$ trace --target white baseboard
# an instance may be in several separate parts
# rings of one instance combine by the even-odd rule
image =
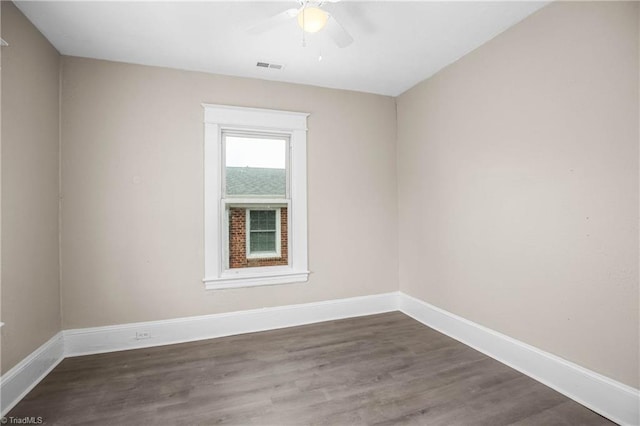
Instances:
[[[621,425],[638,425],[640,421],[640,391],[556,356],[460,317],[403,293],[399,295],[399,310],[424,324],[453,338],[501,362],[552,388],[583,405]]]
[[[64,356],[64,344],[62,332],[59,332],[48,341],[41,346],[20,362],[0,378],[0,417],[4,417],[14,406],[63,360]]]
[[[398,307],[398,292],[383,294],[276,307],[201,316],[91,328],[64,330],[65,356],[76,356],[180,343],[233,335],[283,328],[325,321],[396,311]],[[140,332],[149,333],[150,338],[137,340],[135,335]]]

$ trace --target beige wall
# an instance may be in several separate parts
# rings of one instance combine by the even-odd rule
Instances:
[[[62,300],[64,328],[75,328],[198,315],[397,291],[397,229],[395,150],[395,99],[375,95],[94,60],[64,57],[62,96]],[[309,112],[308,154],[309,264],[312,274],[308,283],[205,292],[203,282],[203,102]]]
[[[400,289],[411,295],[632,386],[638,387],[639,310],[638,277],[638,75],[638,3],[553,3],[398,98],[398,148]]]
[[[2,165],[2,240],[2,317],[2,355],[1,372],[6,371],[61,330],[58,241],[59,111],[59,54],[11,2],[2,1],[2,36],[11,46],[2,49]]]

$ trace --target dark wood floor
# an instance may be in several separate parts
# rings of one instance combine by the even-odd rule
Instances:
[[[257,424],[261,425],[306,424],[344,425],[349,424],[490,425],[603,425],[612,423],[551,389],[417,322],[401,313],[391,313],[183,344],[66,359],[8,414],[13,417],[42,416],[47,424],[86,425]]]

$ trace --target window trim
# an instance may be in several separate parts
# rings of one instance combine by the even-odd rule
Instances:
[[[273,208],[265,208],[247,207],[245,210],[245,222],[246,228],[245,235],[246,259],[268,259],[281,258],[281,240],[282,236],[281,231],[281,208],[277,207]],[[275,251],[271,252],[261,252],[251,253],[250,246],[251,233],[250,216],[252,211],[272,211],[275,210]],[[252,231],[256,233],[260,231]],[[272,230],[267,232],[273,232]]]
[[[206,289],[221,289],[303,282],[308,281],[307,210],[307,121],[308,113],[294,112],[209,104],[203,104],[204,114],[204,256],[205,269],[203,281]],[[223,170],[222,166],[223,152],[222,131],[229,132],[272,133],[288,135],[289,139],[288,165],[289,169],[289,197],[287,201],[289,228],[288,243],[289,263],[285,266],[275,266],[226,269],[225,255],[228,250],[223,247],[228,226],[224,211],[227,206],[242,203],[242,199],[223,198],[222,189]],[[270,204],[284,205],[283,200],[267,199],[262,200],[250,199],[250,203],[259,203],[261,207]]]

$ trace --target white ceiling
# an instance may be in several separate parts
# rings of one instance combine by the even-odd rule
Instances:
[[[340,50],[323,32],[307,36],[307,47],[303,49],[301,31],[294,20],[261,35],[248,34],[247,29],[282,11],[297,6],[296,1],[281,2],[212,1],[206,2],[68,2],[52,1],[40,2],[22,1],[16,2],[20,9],[62,54],[76,56],[305,84],[397,96],[547,4],[543,1],[461,2],[402,2],[390,1],[358,2],[345,0],[325,6],[356,40],[349,46]],[[283,71],[256,67],[257,61],[285,64]]]

